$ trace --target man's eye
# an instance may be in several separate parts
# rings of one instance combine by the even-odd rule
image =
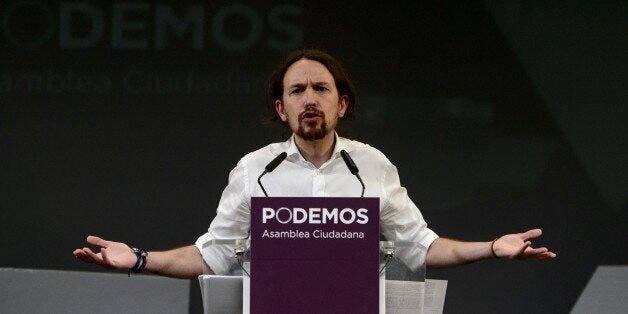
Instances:
[[[294,89],[290,91],[290,94],[297,94],[302,92],[302,89]]]

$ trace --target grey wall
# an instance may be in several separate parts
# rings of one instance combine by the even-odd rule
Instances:
[[[626,2],[533,4],[487,1],[404,2],[391,4],[340,1],[248,3],[225,1],[180,3],[176,2],[64,2],[10,1],[0,6],[0,248],[0,267],[38,268],[68,270],[97,270],[76,261],[70,251],[84,243],[85,236],[93,233],[153,250],[192,243],[207,228],[231,168],[243,154],[278,139],[281,131],[260,124],[265,113],[263,81],[287,51],[307,45],[328,50],[345,63],[359,92],[358,117],[348,125],[353,137],[381,149],[399,168],[402,181],[433,229],[443,236],[472,240],[489,240],[500,234],[541,226],[546,234],[535,243],[557,250],[559,258],[550,262],[489,261],[449,270],[429,270],[429,277],[449,280],[445,313],[492,312],[569,312],[597,264],[628,264],[625,248],[627,213],[625,122],[626,118]]]
[[[184,313],[189,311],[190,287],[188,280],[175,279],[153,276],[135,276],[131,280],[124,274],[27,269],[0,268],[0,309],[6,314],[37,313],[41,312],[52,313],[97,313],[101,314],[120,313],[160,313],[165,314]]]

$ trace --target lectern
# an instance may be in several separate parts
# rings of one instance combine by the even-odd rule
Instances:
[[[375,198],[252,198],[250,239],[216,239],[204,244],[202,254],[210,269],[219,275],[202,275],[200,281],[206,313],[387,313],[422,313],[425,284],[425,266],[426,248],[417,243],[388,241],[380,241],[379,222],[379,200]]]

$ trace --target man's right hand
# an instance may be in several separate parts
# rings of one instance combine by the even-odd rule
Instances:
[[[119,242],[108,241],[98,237],[89,235],[87,238],[87,242],[92,245],[96,246],[100,248],[100,252],[96,253],[92,251],[89,247],[74,250],[73,253],[76,257],[84,262],[97,264],[108,269],[128,269],[133,267],[137,260],[137,256],[130,247],[126,244]]]

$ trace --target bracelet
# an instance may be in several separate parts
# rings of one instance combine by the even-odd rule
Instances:
[[[131,271],[135,273],[139,273],[142,272],[146,265],[146,260],[148,253],[144,250],[133,247],[131,247],[131,248],[136,256],[136,262],[134,266],[128,270],[128,274],[129,278],[130,276]]]
[[[491,242],[491,251],[493,255],[494,258],[496,259],[500,259],[500,258],[495,252],[494,248],[494,244],[499,238],[500,237],[496,238]]]

